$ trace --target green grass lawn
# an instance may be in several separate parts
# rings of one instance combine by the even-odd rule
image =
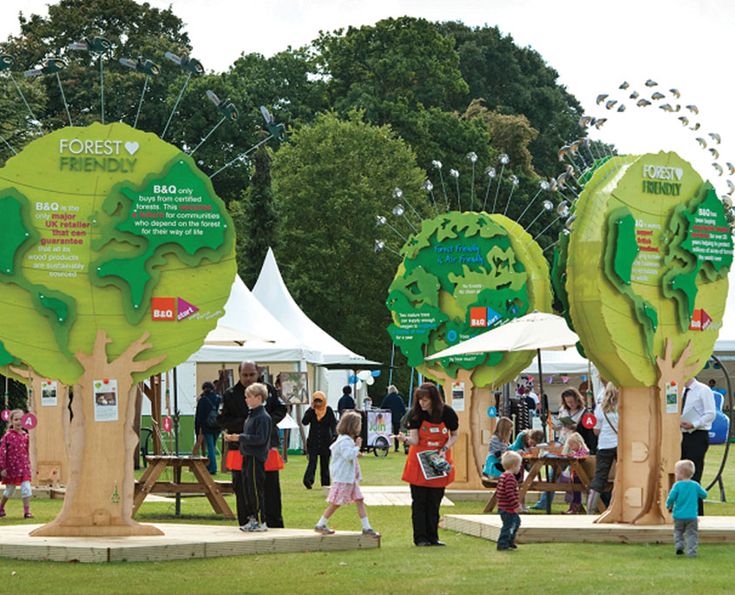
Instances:
[[[537,544],[520,546],[517,552],[496,552],[494,543],[443,530],[441,536],[448,548],[416,548],[412,545],[409,507],[372,507],[368,510],[373,526],[383,534],[381,549],[324,553],[262,555],[152,563],[78,564],[0,560],[0,592],[89,593],[267,593],[446,593],[450,592],[473,593],[539,591],[547,593],[566,593],[695,591],[699,593],[733,592],[735,588],[735,544],[701,545],[699,559],[675,558],[672,546],[658,545]],[[322,490],[305,490],[300,482],[305,465],[305,457],[291,456],[282,476],[284,515],[288,527],[312,528],[325,506]],[[214,516],[205,498],[183,498],[181,519],[175,519],[173,503],[145,503],[137,516],[140,521],[228,524]],[[391,453],[385,460],[366,455],[361,462],[365,485],[398,485],[405,455]],[[62,504],[59,500],[33,500],[34,523],[52,520]],[[360,526],[354,506],[337,511],[330,525],[339,530],[357,530]],[[480,514],[483,502],[460,502],[443,513]],[[729,462],[724,475],[727,497],[735,502],[735,463]],[[705,479],[712,477],[722,457],[723,447],[712,447],[709,454]],[[706,503],[707,515],[735,515],[735,504]],[[20,522],[20,501],[11,501],[1,525]],[[719,495],[715,488],[710,495],[716,499]],[[560,511],[563,505],[555,503],[555,510]]]

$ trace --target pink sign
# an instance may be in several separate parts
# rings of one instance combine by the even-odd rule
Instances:
[[[591,413],[585,413],[582,417],[581,422],[584,428],[589,429],[594,428],[597,422],[596,416]]]
[[[28,412],[23,415],[21,422],[23,428],[27,430],[33,430],[37,425],[37,417],[32,413]]]
[[[173,422],[171,417],[169,416],[165,416],[162,420],[162,427],[164,432],[171,432],[173,427]]]
[[[5,422],[8,422],[10,418],[11,414],[11,410],[7,409],[5,409],[0,412],[0,419]]]

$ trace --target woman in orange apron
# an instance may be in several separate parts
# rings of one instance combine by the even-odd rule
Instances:
[[[451,454],[449,450],[456,441],[458,434],[458,419],[454,410],[443,402],[435,384],[424,383],[415,390],[412,409],[408,422],[409,436],[400,434],[399,439],[410,446],[402,479],[410,484],[412,499],[412,515],[414,544],[418,546],[445,546],[438,538],[439,507],[446,488],[454,479],[454,468],[446,475],[439,473],[428,463],[427,456],[420,453],[434,452],[451,464]]]

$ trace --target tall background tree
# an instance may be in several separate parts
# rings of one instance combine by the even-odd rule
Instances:
[[[406,188],[406,198],[419,208],[429,204],[417,192],[424,175],[416,165],[413,151],[387,127],[377,127],[362,121],[360,113],[353,111],[345,121],[333,113],[321,114],[313,124],[304,126],[294,132],[289,143],[275,155],[273,165],[273,183],[279,215],[279,248],[277,255],[294,298],[317,324],[359,353],[385,358],[385,330],[390,320],[385,304],[385,290],[394,274],[397,261],[375,253],[376,225],[376,217],[390,211],[394,204],[393,191],[395,187]]]

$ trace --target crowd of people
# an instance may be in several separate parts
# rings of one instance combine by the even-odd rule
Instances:
[[[206,448],[210,473],[217,473],[216,440],[221,432],[226,446],[224,465],[231,475],[240,529],[251,533],[284,526],[279,473],[284,464],[279,453],[280,439],[277,425],[285,418],[288,410],[276,387],[264,382],[254,361],[241,362],[238,382],[220,395],[214,382],[204,382],[195,413],[196,448]],[[391,414],[395,450],[402,444],[409,449],[401,479],[410,485],[413,540],[418,547],[445,545],[438,537],[439,509],[446,488],[456,477],[450,449],[458,439],[459,419],[452,407],[445,403],[437,385],[427,381],[415,389],[410,410],[395,386],[390,385],[382,404]],[[338,417],[328,404],[325,393],[315,391],[301,421],[310,430],[306,441],[307,463],[302,482],[307,489],[313,488],[318,465],[321,485],[329,488],[326,508],[313,530],[326,536],[334,533],[327,522],[341,506],[355,503],[365,536],[380,537],[370,524],[360,484],[362,476],[358,459],[363,445],[363,416],[357,412],[351,386],[345,386],[338,404]],[[675,466],[675,482],[665,503],[674,516],[676,555],[697,556],[697,517],[702,515],[706,492],[700,485],[708,443],[708,432],[715,417],[715,401],[711,388],[693,378],[686,383],[681,402],[682,459]],[[619,390],[609,382],[594,402],[594,428],[583,422],[584,412],[591,413],[578,389],[570,387],[562,392],[560,408],[552,423],[563,456],[583,459],[595,454],[595,468],[587,500],[588,513],[596,512],[598,497],[609,506],[611,471],[618,456]],[[513,436],[514,422],[508,417],[499,417],[490,440],[483,475],[497,480],[497,498],[502,527],[497,546],[500,551],[517,549],[515,540],[525,505],[518,499],[519,483],[523,477],[523,454],[534,450],[546,440],[543,430],[527,428]],[[0,503],[0,517],[4,517],[6,503],[20,485],[24,518],[30,518],[31,474],[28,433],[22,427],[23,410],[13,410],[10,416],[7,430],[0,441],[0,478],[5,487]],[[579,490],[568,490],[568,515],[584,512]],[[578,483],[570,464],[554,479],[562,483]],[[555,494],[546,491],[536,507],[548,507]],[[529,399],[529,409],[538,405]]]

